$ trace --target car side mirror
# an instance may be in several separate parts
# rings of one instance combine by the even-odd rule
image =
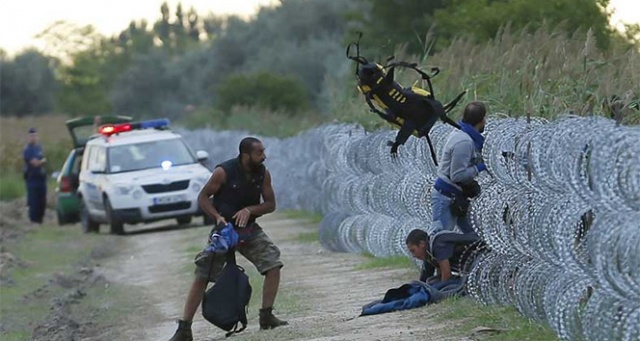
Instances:
[[[206,151],[200,150],[199,149],[196,153],[197,159],[199,162],[205,161],[208,159],[209,155]]]

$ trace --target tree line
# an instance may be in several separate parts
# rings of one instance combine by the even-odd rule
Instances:
[[[279,6],[261,9],[249,21],[236,16],[203,15],[192,9],[184,10],[180,4],[173,10],[165,3],[160,7],[158,19],[152,23],[141,20],[133,21],[117,35],[105,37],[90,26],[80,27],[64,22],[55,23],[38,36],[46,43],[44,50],[26,50],[11,58],[0,50],[0,114],[5,115],[41,115],[53,112],[64,112],[71,116],[115,113],[137,117],[154,116],[180,117],[194,108],[215,108],[224,112],[237,105],[258,106],[272,110],[324,112],[334,86],[353,70],[344,55],[346,43],[353,40],[357,31],[364,32],[363,43],[366,52],[381,59],[399,50],[423,59],[463,37],[483,44],[507,26],[512,30],[535,31],[545,24],[560,27],[568,34],[590,30],[602,51],[612,50],[613,46],[638,46],[638,26],[629,26],[626,37],[609,26],[610,13],[604,11],[610,0],[453,0],[282,0]]]

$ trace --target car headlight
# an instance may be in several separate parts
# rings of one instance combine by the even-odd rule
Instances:
[[[199,192],[202,188],[202,184],[194,181],[191,186],[191,189],[195,192]]]
[[[122,184],[118,184],[113,186],[116,194],[121,195],[128,195],[132,190],[133,192],[134,186],[132,185]]]

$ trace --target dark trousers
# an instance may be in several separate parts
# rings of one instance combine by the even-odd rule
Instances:
[[[46,207],[47,193],[46,181],[36,181],[29,180],[27,183],[27,204],[29,208],[29,218],[31,222],[42,223]]]

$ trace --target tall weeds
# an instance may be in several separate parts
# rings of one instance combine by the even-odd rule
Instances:
[[[570,112],[583,115],[604,114],[602,104],[616,94],[624,103],[629,104],[640,99],[640,54],[638,50],[622,47],[616,47],[604,52],[596,48],[594,36],[590,32],[569,37],[565,34],[544,29],[540,29],[531,34],[526,32],[512,33],[507,26],[490,43],[478,44],[462,39],[457,40],[440,52],[423,60],[423,66],[432,65],[440,67],[443,72],[433,80],[437,97],[444,101],[451,99],[463,90],[469,90],[466,101],[476,99],[488,102],[492,111],[504,112],[515,116],[527,114],[551,118],[558,114]],[[640,123],[639,111],[628,109],[624,123],[635,124]],[[411,71],[405,71],[400,78],[409,83],[416,79]]]

